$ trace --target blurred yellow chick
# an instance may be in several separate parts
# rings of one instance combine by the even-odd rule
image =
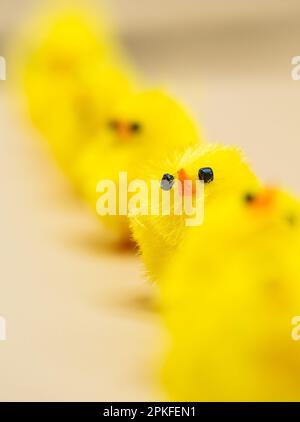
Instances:
[[[184,154],[177,152],[170,154],[168,159],[154,163],[150,166],[145,176],[149,185],[152,180],[159,180],[163,190],[177,191],[179,186],[175,183],[180,182],[183,201],[190,200],[193,204],[196,213],[200,210],[204,218],[204,224],[200,220],[196,225],[206,225],[206,217],[210,212],[211,207],[216,203],[221,205],[224,199],[236,194],[246,186],[259,187],[259,181],[246,162],[241,152],[235,147],[229,147],[218,145],[200,145],[186,150]],[[170,199],[173,206],[169,215],[165,215],[161,212],[157,215],[135,216],[131,218],[131,226],[134,238],[139,246],[146,269],[152,279],[156,280],[163,270],[167,262],[172,260],[173,255],[187,232],[194,228],[187,226],[187,214],[184,207],[181,215],[175,215],[174,208],[175,196]],[[194,189],[196,181],[201,180],[205,195],[196,195]],[[190,181],[192,187],[183,189],[185,181]],[[203,210],[201,210],[201,204],[203,204]]]
[[[118,191],[119,183],[119,172],[126,172],[128,183],[137,178],[142,178],[148,162],[159,162],[167,156],[170,150],[179,150],[182,154],[184,149],[201,142],[201,136],[193,120],[188,114],[183,107],[167,94],[160,90],[146,90],[128,96],[122,99],[112,111],[106,122],[106,129],[82,150],[80,156],[74,162],[73,173],[77,178],[77,185],[91,206],[95,210],[99,193],[95,192],[99,180],[108,179],[115,183]],[[102,220],[113,228],[124,238],[128,238],[129,234],[128,220],[126,215],[102,216]]]
[[[165,321],[170,337],[170,351],[164,373],[164,382],[171,399],[182,401],[300,401],[300,342],[292,339],[292,331],[298,328],[292,325],[293,317],[300,315],[300,203],[293,197],[277,189],[256,190],[250,186],[243,194],[218,203],[211,209],[205,227],[193,229],[169,262],[167,272],[161,281],[162,299]]]
[[[33,26],[31,37],[25,50],[27,57],[24,73],[24,83],[26,96],[30,114],[34,123],[48,141],[53,154],[62,166],[67,170],[82,146],[102,130],[111,109],[119,99],[126,95],[134,89],[136,81],[133,73],[125,63],[121,53],[117,49],[113,39],[107,30],[105,22],[97,22],[86,9],[65,9],[40,21],[38,26]]]

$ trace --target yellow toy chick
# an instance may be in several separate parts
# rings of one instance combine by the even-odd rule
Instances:
[[[148,162],[159,162],[167,156],[170,150],[178,150],[182,156],[184,148],[201,143],[201,136],[193,120],[181,105],[163,91],[150,89],[129,95],[121,100],[112,112],[106,123],[106,129],[92,142],[87,144],[74,164],[73,173],[77,178],[77,185],[91,206],[95,210],[99,195],[96,191],[97,184],[101,180],[107,179],[115,183],[118,195],[119,183],[119,173],[125,171],[128,183],[137,178],[143,178],[143,174]],[[102,220],[116,230],[124,239],[129,237],[128,217],[124,215],[102,215]]]
[[[116,102],[135,88],[135,78],[128,65],[124,61],[122,55],[117,49],[113,39],[106,29],[105,22],[95,22],[86,9],[62,10],[62,11],[40,22],[39,26],[35,27],[29,43],[26,49],[27,57],[24,73],[25,93],[31,117],[35,125],[48,141],[52,153],[64,169],[68,171],[71,163],[82,146],[101,131],[106,123],[110,110],[114,107]]]
[[[161,281],[162,299],[165,321],[170,337],[171,348],[164,372],[164,382],[171,398],[178,401],[300,401],[300,342],[294,339],[292,333],[297,327],[293,326],[294,317],[300,314],[300,263],[299,259],[300,237],[300,202],[289,195],[277,189],[256,190],[251,187],[242,194],[211,207],[206,226],[195,228],[190,232],[168,264],[168,270]]]
[[[173,156],[169,154],[169,158],[150,166],[146,176],[149,185],[151,180],[161,180],[161,187],[165,190],[174,190],[178,189],[175,181],[180,182],[183,200],[191,200],[196,211],[203,202],[204,226],[206,223],[206,216],[210,214],[210,209],[215,203],[222,204],[222,200],[236,194],[246,186],[251,186],[255,188],[259,185],[259,181],[250,168],[239,150],[235,147],[229,147],[218,145],[200,145],[186,150],[184,154],[176,152]],[[134,238],[139,246],[146,269],[152,279],[156,280],[163,270],[167,262],[172,260],[173,255],[187,232],[194,227],[187,227],[187,214],[183,211],[180,215],[176,215],[173,208],[169,214],[164,216],[162,212],[157,215],[136,216],[131,218],[131,226]],[[195,196],[194,185],[200,179],[203,183],[204,195]],[[184,187],[184,183],[188,179],[192,185],[190,189]],[[196,225],[203,225],[201,220]]]

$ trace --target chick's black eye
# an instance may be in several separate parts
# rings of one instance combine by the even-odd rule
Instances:
[[[141,127],[140,123],[136,122],[132,122],[130,126],[131,133],[132,132],[137,133],[141,131]]]
[[[170,174],[167,173],[163,175],[161,182],[161,188],[166,191],[170,190],[172,187],[174,183],[174,177]]]
[[[254,193],[248,192],[244,195],[244,198],[243,198],[246,203],[253,203],[256,199],[256,195]]]
[[[199,180],[203,181],[205,183],[209,183],[213,181],[214,179],[214,173],[212,169],[213,168],[208,167],[204,167],[199,169],[198,176]]]

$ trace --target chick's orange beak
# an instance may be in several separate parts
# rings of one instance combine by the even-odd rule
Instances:
[[[130,136],[131,132],[129,124],[128,124],[124,122],[119,122],[117,128],[117,133],[119,137],[123,140],[127,140]]]
[[[255,197],[251,203],[251,207],[253,210],[260,211],[271,211],[274,209],[276,200],[276,189],[271,187],[267,187]]]
[[[189,177],[184,169],[180,169],[177,174],[178,174],[178,179],[181,183],[181,187],[179,188],[183,195],[192,195],[196,192],[195,183],[193,179]]]

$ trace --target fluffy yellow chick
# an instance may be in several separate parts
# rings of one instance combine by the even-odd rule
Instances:
[[[297,328],[292,325],[293,317],[300,315],[300,263],[299,259],[300,237],[300,202],[285,193],[274,189],[255,191],[251,186],[244,194],[215,205],[211,211],[206,225],[202,228],[195,228],[190,232],[168,264],[168,270],[161,281],[162,298],[165,321],[170,335],[170,351],[164,373],[164,382],[171,398],[180,401],[300,401],[300,342],[292,339],[292,331]]]
[[[203,224],[199,221],[197,224],[205,225],[207,216],[210,212],[210,208],[216,203],[221,204],[223,199],[237,194],[246,186],[251,186],[255,188],[259,185],[259,181],[250,168],[239,150],[235,147],[229,147],[217,145],[200,145],[186,150],[184,154],[177,152],[165,160],[151,164],[145,178],[149,184],[151,180],[158,180],[168,184],[168,177],[172,182],[176,180],[182,183],[186,180],[190,180],[193,185],[200,178],[204,183],[204,195],[197,198],[192,185],[192,193],[187,189],[183,189],[183,201],[191,197],[195,211],[204,199],[204,219]],[[146,269],[152,279],[156,280],[163,270],[166,264],[172,257],[185,234],[194,227],[187,227],[187,215],[184,208],[181,215],[175,215],[172,208],[170,215],[163,215],[160,211],[159,215],[142,215],[131,218],[131,226],[134,238],[139,246]],[[177,189],[176,183],[170,185],[171,190]]]
[[[143,176],[143,171],[149,161],[160,162],[172,150],[178,150],[182,152],[185,148],[199,143],[201,138],[195,123],[183,107],[167,94],[160,90],[145,90],[122,99],[112,112],[106,123],[106,129],[82,150],[80,155],[74,163],[73,173],[77,178],[77,185],[94,210],[100,194],[95,191],[99,180],[108,179],[114,182],[119,188],[119,172],[126,172],[128,183],[137,178]],[[125,238],[129,236],[128,220],[126,215],[107,216],[102,216],[103,221],[114,228]]]
[[[80,150],[81,146],[103,129],[111,109],[119,99],[133,90],[135,85],[135,78],[121,56],[116,50],[115,44],[105,27],[105,23],[95,21],[86,10],[71,9],[59,12],[41,22],[34,30],[26,49],[27,59],[24,72],[24,79],[25,91],[30,112],[33,122],[47,139],[54,155],[64,168],[68,170],[71,161]]]

